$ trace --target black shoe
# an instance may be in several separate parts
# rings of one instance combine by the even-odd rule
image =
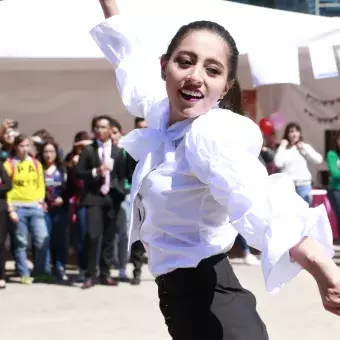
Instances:
[[[130,283],[132,284],[130,285],[140,285],[141,281],[140,278],[135,278],[131,279]]]
[[[141,277],[140,273],[134,273],[134,276],[132,280],[130,281],[131,285],[140,285],[141,281]]]
[[[100,277],[100,282],[102,285],[111,286],[117,286],[118,284],[118,282],[114,279],[110,277],[102,277],[101,279]]]
[[[90,278],[87,278],[84,282],[81,288],[82,289],[84,290],[89,289],[95,286],[95,285],[94,281]]]

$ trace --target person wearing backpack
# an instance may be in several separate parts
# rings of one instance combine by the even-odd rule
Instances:
[[[27,264],[28,231],[31,233],[34,247],[34,275],[37,281],[45,281],[50,275],[50,268],[45,268],[45,259],[49,244],[48,232],[44,217],[45,213],[44,208],[45,190],[44,173],[41,163],[33,157],[29,156],[30,145],[29,138],[21,134],[14,139],[14,146],[15,156],[6,160],[4,164],[4,167],[11,179],[12,185],[12,189],[8,192],[7,197],[9,216],[14,224],[15,246],[15,259],[18,273],[22,284],[32,284],[32,279]]]

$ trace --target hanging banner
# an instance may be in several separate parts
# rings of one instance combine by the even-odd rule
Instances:
[[[298,47],[282,46],[273,46],[269,43],[267,52],[263,47],[250,51],[248,55],[249,63],[252,75],[253,83],[253,87],[276,84],[293,84],[300,85],[300,75],[299,64]]]
[[[338,71],[333,46],[318,42],[319,43],[312,43],[308,46],[310,54],[311,61],[314,77],[316,79],[320,79],[334,77],[338,76]]]
[[[336,97],[331,99],[319,99],[312,95],[308,93],[306,95],[306,99],[314,104],[318,105],[327,106],[333,106],[340,103],[340,97]]]

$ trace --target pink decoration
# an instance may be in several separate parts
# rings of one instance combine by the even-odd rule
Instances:
[[[281,112],[275,112],[270,115],[269,118],[273,124],[276,131],[279,131],[283,129],[286,124],[286,120],[284,114]]]
[[[324,204],[326,209],[331,226],[333,234],[333,239],[338,239],[340,235],[338,234],[338,230],[336,217],[334,212],[333,211],[330,203],[328,199],[327,194],[322,194],[324,195],[313,195],[312,205],[310,206],[315,207],[316,207],[322,204]]]

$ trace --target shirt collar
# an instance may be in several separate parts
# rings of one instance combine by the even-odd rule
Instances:
[[[110,139],[104,143],[101,141],[97,139],[96,141],[99,147],[106,146],[104,147],[111,146],[112,144],[112,140]]]
[[[169,105],[162,112],[162,114],[157,116],[157,122],[155,119],[147,128],[141,129],[135,129],[125,136],[120,141],[120,147],[123,147],[135,160],[139,160],[150,152],[157,150],[161,145],[165,145],[165,153],[170,154],[173,149],[173,142],[177,141],[182,138],[188,131],[195,118],[189,118],[174,124],[169,127]]]
[[[24,161],[29,161],[34,159],[29,155],[28,154],[24,160],[21,160]],[[16,161],[21,161],[17,156],[15,156],[14,159]]]

